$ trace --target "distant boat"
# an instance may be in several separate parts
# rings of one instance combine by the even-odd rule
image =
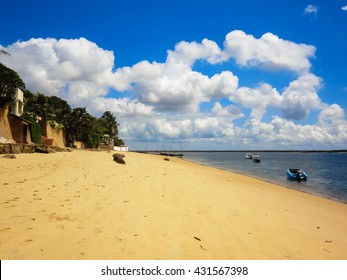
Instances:
[[[287,178],[291,180],[295,180],[300,181],[307,180],[307,175],[303,170],[299,169],[288,168],[286,171],[287,177]]]
[[[261,162],[260,157],[260,155],[253,155],[253,157],[252,158],[254,163],[260,163]]]
[[[251,153],[247,153],[245,156],[246,159],[252,159],[253,158],[253,154]]]
[[[162,146],[164,149],[162,151],[158,152],[161,156],[162,155],[168,157],[174,157],[183,158],[183,150],[181,142],[179,142],[181,150],[181,152],[173,150],[172,152],[171,147],[173,145],[170,145],[170,147],[169,151],[165,150],[165,148],[163,144]]]
[[[175,152],[161,152],[158,154],[165,156],[177,157],[181,158],[183,157],[183,153]]]

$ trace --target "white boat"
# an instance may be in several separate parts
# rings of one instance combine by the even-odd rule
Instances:
[[[247,153],[245,156],[246,159],[252,159],[253,158],[253,154],[251,153]]]

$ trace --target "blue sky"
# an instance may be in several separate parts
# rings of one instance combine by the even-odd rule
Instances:
[[[347,31],[347,1],[281,1],[174,0],[170,1],[151,0],[103,1],[23,1],[13,0],[2,3],[0,21],[2,28],[0,35],[0,47],[9,52],[12,56],[1,56],[0,61],[18,72],[31,91],[58,96],[68,101],[73,107],[86,107],[89,112],[98,116],[108,109],[115,114],[120,124],[120,135],[132,149],[142,149],[146,145],[152,149],[181,144],[187,149],[334,149],[347,148],[347,122],[346,117],[347,101]]]

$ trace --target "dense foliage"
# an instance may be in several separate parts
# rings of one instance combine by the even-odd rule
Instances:
[[[35,119],[39,119],[43,121],[48,122],[54,127],[56,126],[55,123],[64,125],[65,119],[66,116],[71,113],[71,109],[69,105],[66,101],[59,98],[55,96],[46,96],[40,93],[33,94],[29,91],[25,90],[24,95],[26,100],[25,105],[25,110],[32,113]]]
[[[119,144],[125,144],[122,140],[118,138],[118,124],[114,115],[109,111],[104,112],[101,118],[97,118],[88,113],[86,108],[76,108],[72,110],[69,104],[65,101],[56,96],[47,96],[41,93],[33,93],[26,89],[24,83],[16,72],[0,63],[0,107],[6,106],[9,102],[13,101],[17,88],[23,90],[25,102],[23,118],[27,119],[31,124],[31,135],[33,143],[40,143],[41,139],[41,125],[48,124],[58,130],[65,129],[65,135],[68,145],[72,145],[75,140],[84,142],[88,148],[96,148],[101,144],[105,144],[109,145],[113,142]]]
[[[41,144],[41,138],[42,132],[41,125],[37,122],[35,120],[32,114],[28,113],[25,113],[21,116],[24,118],[29,121],[31,141],[36,144]]]
[[[13,70],[0,63],[0,108],[3,108],[8,103],[14,100],[17,88],[22,89],[26,88],[24,83],[18,74]]]
[[[72,145],[76,140],[84,142],[88,148],[96,148],[101,144],[110,144],[112,139],[118,139],[118,130],[117,128],[118,124],[114,115],[108,111],[103,114],[101,118],[96,118],[87,112],[86,108],[76,108],[72,110],[71,109],[67,102],[55,96],[46,96],[40,93],[34,94],[28,91],[25,91],[26,102],[25,105],[25,114],[30,116],[37,121],[47,123],[56,129],[65,129],[66,140],[68,145]]]

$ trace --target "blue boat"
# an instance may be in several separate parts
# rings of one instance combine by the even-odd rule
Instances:
[[[288,168],[286,171],[287,177],[288,179],[293,180],[299,181],[303,181],[307,180],[307,175],[304,171],[300,169],[296,169]]]

